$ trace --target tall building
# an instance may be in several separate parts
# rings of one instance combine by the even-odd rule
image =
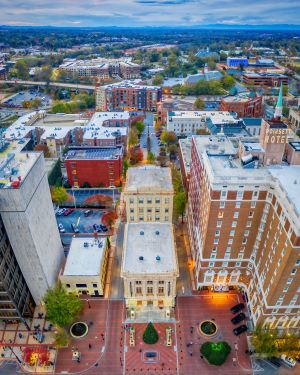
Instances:
[[[171,172],[169,168],[163,168],[155,166],[146,166],[144,167],[133,167],[128,169],[126,185],[124,191],[124,198],[126,205],[126,214],[128,222],[172,222],[173,202],[173,198],[174,192],[172,182]]]
[[[36,304],[40,303],[47,289],[54,286],[57,278],[63,256],[63,251],[52,204],[43,155],[38,152],[21,152],[17,149],[21,147],[20,143],[7,144],[1,155],[0,174],[0,211],[6,240],[3,246],[8,246],[14,253],[14,265],[7,263],[3,268],[0,281],[3,286],[7,281],[5,277],[6,265],[17,272],[12,276],[11,290],[16,290],[14,303],[18,304],[18,293],[23,293],[20,287],[24,286],[24,294],[22,301],[26,301],[23,311],[31,311],[32,301],[31,296]],[[20,274],[18,287],[14,280],[14,277],[18,278]],[[21,306],[17,313],[22,314]]]
[[[249,93],[241,93],[237,95],[232,95],[226,96],[221,99],[220,108],[221,111],[227,111],[236,113],[238,117],[259,117],[263,115],[263,111],[262,96],[250,96]]]
[[[104,111],[124,110],[128,109],[148,111],[155,111],[156,109],[157,102],[161,101],[162,95],[162,89],[157,86],[148,86],[134,83],[130,81],[121,81],[123,82],[102,86],[96,87],[96,106],[97,110]]]
[[[300,175],[300,144],[296,141],[289,141],[284,124],[267,124],[261,134],[261,138],[241,138],[238,145],[223,136],[201,136],[192,138],[190,174],[188,201],[188,228],[194,264],[196,288],[211,288],[217,291],[226,290],[230,287],[243,289],[250,316],[250,321],[255,325],[260,322],[271,327],[295,328],[300,326],[300,289],[299,285],[300,271],[300,202],[299,197]],[[281,162],[284,154],[291,164]]]
[[[162,318],[162,314],[167,319],[173,317],[176,293],[176,280],[179,275],[177,257],[175,247],[172,221],[173,205],[173,189],[170,169],[151,166],[129,168],[124,193],[124,197],[126,206],[127,218],[124,235],[123,256],[121,270],[121,275],[124,281],[124,294],[128,319],[134,319],[145,311],[149,312],[152,320],[157,317]]]

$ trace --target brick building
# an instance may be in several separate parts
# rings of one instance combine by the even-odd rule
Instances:
[[[236,95],[232,95],[221,98],[220,109],[222,111],[226,111],[233,112],[237,113],[238,117],[259,117],[263,115],[263,111],[262,96],[256,96],[252,97],[247,93],[243,93]]]
[[[119,83],[102,86],[98,86],[96,89],[96,109],[102,111],[111,111],[128,109],[150,111],[155,111],[157,102],[161,100],[162,96],[162,91],[160,87],[156,86],[150,86],[135,84],[130,81],[124,81]]]
[[[243,74],[243,83],[250,85],[259,86],[278,87],[282,84],[284,85],[288,85],[288,76],[282,74],[274,73],[247,73]]]
[[[279,139],[275,150],[282,156],[282,150],[293,165],[278,163],[278,158],[273,155],[274,149],[264,149],[257,138],[242,139],[237,147],[225,136],[200,136],[192,138],[191,161],[188,200],[188,227],[193,259],[193,263],[197,288],[211,288],[217,291],[226,290],[230,287],[243,289],[251,320],[253,326],[260,322],[273,328],[277,327],[294,329],[300,326],[299,276],[300,254],[300,202],[299,198],[300,168],[299,161],[300,149],[299,142],[289,142],[284,134],[284,143]],[[270,163],[277,162],[276,166],[265,166],[265,160]],[[279,131],[279,127],[266,126],[265,128]]]
[[[110,148],[88,147],[71,147],[68,152],[65,158],[65,163],[67,174],[69,184],[75,187],[82,186],[85,182],[89,183],[92,187],[102,186],[107,187],[118,185],[120,181],[122,172],[122,166],[123,148],[121,147]]]

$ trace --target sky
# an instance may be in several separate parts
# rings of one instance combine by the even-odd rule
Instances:
[[[175,0],[0,0],[0,24],[16,26],[28,25],[35,26],[43,25],[64,26],[185,26],[216,24],[232,25],[239,24],[255,25],[266,24],[300,24],[300,0]]]

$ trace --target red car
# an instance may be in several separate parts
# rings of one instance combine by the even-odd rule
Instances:
[[[67,209],[63,214],[64,216],[68,216],[70,214],[75,210],[73,209]]]

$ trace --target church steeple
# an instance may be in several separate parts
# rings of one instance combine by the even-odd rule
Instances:
[[[279,95],[277,101],[276,107],[275,108],[274,119],[280,120],[282,116],[283,104],[283,90],[282,81],[281,84],[279,92]]]

